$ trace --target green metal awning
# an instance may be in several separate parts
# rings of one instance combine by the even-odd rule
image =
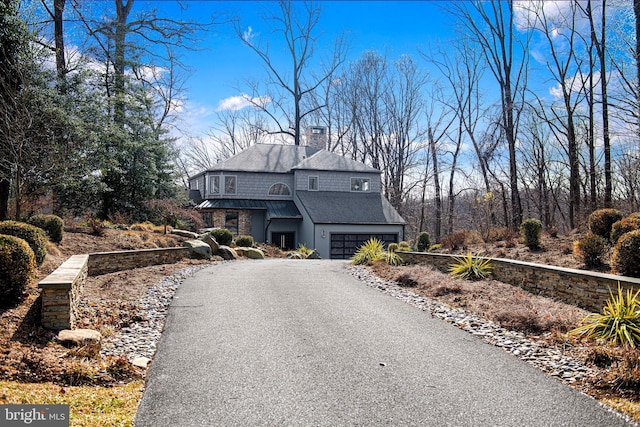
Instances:
[[[293,201],[289,200],[272,201],[262,200],[234,199],[211,199],[203,201],[194,208],[199,210],[206,209],[227,209],[250,210],[266,210],[270,218],[297,218],[302,219],[302,216]]]

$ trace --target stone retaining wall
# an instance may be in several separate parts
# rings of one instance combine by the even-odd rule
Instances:
[[[52,273],[40,282],[38,286],[41,290],[42,301],[41,318],[42,325],[46,328],[56,330],[65,329],[69,329],[75,325],[77,313],[77,307],[76,303],[80,289],[84,284],[87,276],[89,255],[73,255]]]
[[[170,248],[136,250],[93,253],[89,255],[88,274],[91,276],[106,274],[118,271],[126,270],[160,264],[169,264],[177,262],[185,258],[189,257],[189,248],[183,247],[174,247]]]
[[[640,279],[595,272],[551,266],[506,259],[492,259],[493,266],[492,275],[494,279],[520,287],[530,292],[553,298],[595,312],[600,312],[608,299],[610,290],[615,293],[619,282],[623,290],[630,289],[635,292],[640,288]],[[404,252],[398,252],[407,263],[432,265],[445,273],[456,255],[432,253]]]
[[[108,252],[80,255],[73,255],[53,272],[39,283],[42,299],[41,322],[45,328],[56,330],[71,329],[75,326],[77,311],[77,303],[80,289],[84,284],[88,275],[94,276],[124,270],[154,265],[175,263],[190,256],[190,248],[182,247],[169,248]]]

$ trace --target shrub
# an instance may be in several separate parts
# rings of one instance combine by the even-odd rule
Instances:
[[[417,251],[422,252],[424,252],[429,248],[431,244],[430,239],[430,235],[426,232],[420,232],[417,237],[416,242],[416,247]]]
[[[603,256],[608,252],[608,242],[602,237],[593,233],[589,233],[581,239],[573,243],[573,253],[576,258],[584,263],[588,267],[593,267],[601,265]]]
[[[511,229],[507,227],[493,227],[488,230],[487,235],[486,242],[490,242],[507,241],[514,239],[517,237],[516,233]]]
[[[619,239],[622,235],[628,232],[640,229],[640,216],[638,217],[629,216],[620,220],[615,222],[612,226],[610,237],[611,242],[615,244]]]
[[[210,233],[215,240],[221,245],[229,246],[233,239],[233,235],[229,230],[222,228],[214,228]]]
[[[399,246],[397,243],[390,243],[388,246],[388,251],[391,252],[396,252],[398,250]]]
[[[408,242],[404,241],[401,241],[398,245],[398,249],[396,250],[403,251],[411,251],[412,248],[411,247]]]
[[[616,297],[610,291],[610,298],[600,314],[592,313],[586,316],[583,320],[581,326],[570,331],[571,335],[588,338],[602,339],[615,344],[627,344],[633,347],[640,342],[640,306],[637,298],[640,290],[633,295],[631,291],[627,289],[626,298],[620,286],[618,286],[618,292]]]
[[[614,247],[614,251],[611,260],[611,267],[618,273],[627,276],[636,277],[640,277],[640,230],[635,230],[622,235]]]
[[[254,244],[254,240],[252,236],[246,235],[241,235],[243,236],[238,236],[235,240],[236,245],[240,247],[252,247]]]
[[[472,280],[476,280],[485,278],[489,276],[493,267],[491,259],[482,258],[475,256],[469,251],[465,257],[454,257],[454,262],[449,267],[449,273],[458,278]]]
[[[463,246],[465,244],[466,230],[459,230],[444,237],[441,242],[442,246],[447,249],[456,250]]]
[[[37,215],[32,217],[28,221],[28,223],[44,230],[47,234],[50,240],[57,243],[61,242],[63,235],[64,224],[63,219],[55,215]]]
[[[35,257],[34,253],[25,240],[15,236],[0,234],[0,301],[4,304],[11,304],[20,300],[23,293],[31,279],[35,277],[36,270]]]
[[[384,252],[384,248],[383,244],[380,240],[375,238],[371,238],[358,248],[351,260],[353,265],[357,265],[366,264],[373,261],[379,260]]]
[[[540,239],[542,228],[542,223],[536,219],[530,218],[523,221],[520,226],[520,233],[523,243],[530,249],[538,249],[540,246]]]
[[[442,246],[441,244],[435,244],[431,246],[428,251],[431,252],[439,250],[443,247]]]
[[[591,232],[600,236],[608,240],[610,239],[613,224],[623,218],[622,214],[619,210],[613,209],[599,209],[591,213],[588,218],[588,225]]]
[[[35,256],[35,260],[38,265],[42,264],[47,254],[47,238],[44,230],[30,224],[14,221],[4,221],[0,223],[0,234],[10,235],[18,237],[26,241],[31,248]]]

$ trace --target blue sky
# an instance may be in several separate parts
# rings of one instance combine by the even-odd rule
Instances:
[[[337,37],[346,32],[350,46],[348,60],[359,58],[364,51],[373,49],[386,54],[392,59],[404,54],[410,54],[417,58],[419,47],[427,47],[429,43],[448,38],[450,17],[441,9],[448,4],[443,1],[319,1],[322,12],[318,29],[319,37],[316,49],[318,55],[330,51]],[[239,95],[244,81],[264,76],[263,65],[255,54],[238,39],[231,25],[218,25],[203,38],[198,51],[185,52],[184,62],[194,69],[187,83],[187,101],[183,117],[191,133],[201,133],[212,126],[221,101]],[[231,17],[239,17],[244,29],[249,27],[261,37],[268,36],[267,28],[262,17],[277,9],[277,3],[265,1],[189,1],[187,10],[182,12],[184,18],[205,19],[213,14],[221,20]],[[175,2],[153,2],[152,7],[158,8],[159,16],[174,15],[181,12]],[[140,10],[150,6],[150,2],[141,2],[135,5]]]

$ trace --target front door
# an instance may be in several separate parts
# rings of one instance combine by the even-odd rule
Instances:
[[[295,249],[295,232],[272,232],[272,243],[280,248],[284,250],[291,250]]]

